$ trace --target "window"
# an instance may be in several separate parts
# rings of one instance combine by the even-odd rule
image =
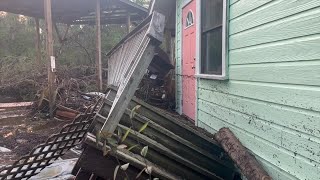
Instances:
[[[190,10],[187,15],[186,22],[186,28],[187,28],[193,25],[194,23],[194,19],[193,12]]]
[[[215,79],[225,79],[226,75],[226,42],[226,5],[224,4],[226,0],[201,0],[201,23],[200,27],[201,31],[201,35],[200,62],[199,75],[208,75]]]

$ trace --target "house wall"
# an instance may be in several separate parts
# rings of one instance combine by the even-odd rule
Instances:
[[[203,79],[199,79],[198,84],[197,114],[198,125],[214,133],[222,127],[229,127],[241,141],[257,158],[274,179],[284,180],[289,179],[306,179],[311,180],[320,179],[320,0],[229,0],[229,81],[224,81]],[[177,9],[177,77],[181,72],[181,10]],[[177,90],[181,89],[181,81],[177,78]],[[178,0],[177,7],[178,8],[182,2]]]

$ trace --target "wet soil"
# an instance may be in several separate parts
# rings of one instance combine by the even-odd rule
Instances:
[[[4,153],[0,152],[0,167],[12,164],[15,161],[20,157],[27,154],[36,146],[40,144],[45,142],[49,136],[59,131],[65,124],[70,123],[67,121],[60,121],[43,119],[36,117],[17,117],[15,118],[0,119],[0,147],[4,147],[9,149],[13,152],[8,153]]]

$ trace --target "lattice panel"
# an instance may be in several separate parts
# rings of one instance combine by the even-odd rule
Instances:
[[[64,126],[58,134],[55,134],[49,137],[46,143],[40,145],[36,147],[26,156],[22,157],[11,166],[1,170],[0,175],[0,179],[3,180],[27,179],[39,173],[43,169],[65,154],[69,150],[74,147],[80,144],[87,132],[95,114],[94,113],[80,114],[72,123]]]

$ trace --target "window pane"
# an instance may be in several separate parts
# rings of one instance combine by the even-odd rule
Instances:
[[[202,50],[201,73],[203,74],[207,74],[222,75],[222,27],[219,27],[212,30],[202,34]]]
[[[208,31],[209,30],[215,27],[222,25],[223,13],[223,0],[202,0],[202,8],[201,12],[202,20],[202,32]]]
[[[187,15],[186,22],[186,27],[188,27],[194,24],[193,14],[190,10]]]

